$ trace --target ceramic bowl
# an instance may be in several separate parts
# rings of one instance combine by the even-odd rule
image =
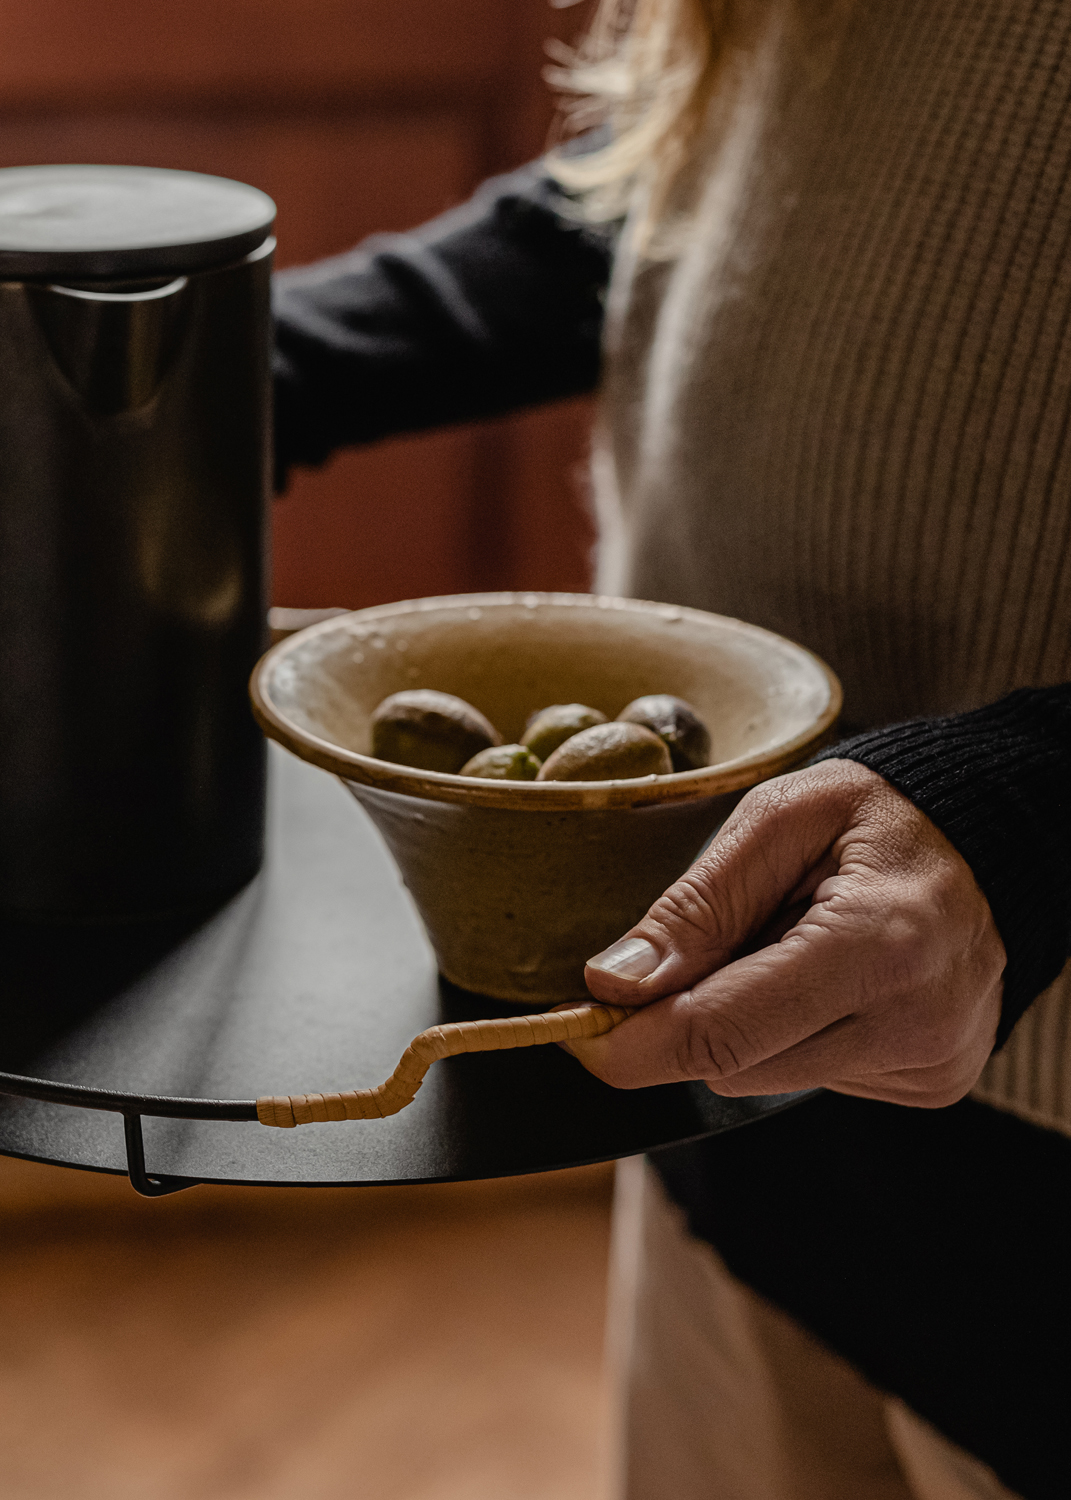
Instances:
[[[670,883],[685,870],[746,788],[801,763],[822,742],[840,711],[841,687],[825,664],[801,647],[764,629],[694,609],[595,595],[494,593],[433,598],[370,608],[323,621],[277,644],[259,663],[250,685],[254,710],[265,732],[300,757],[338,775],[379,828],[417,905],[445,976],[461,987],[533,1008],[583,996],[583,963],[631,927]],[[550,703],[580,701],[612,717],[641,693],[672,693],[692,703],[712,731],[712,764],[698,771],[615,781],[516,783],[421,771],[371,757],[370,716],[383,697],[416,686],[452,692],[481,709],[509,742],[519,739],[529,714]]]

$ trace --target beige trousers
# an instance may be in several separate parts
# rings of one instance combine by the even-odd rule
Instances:
[[[884,1395],[783,1313],[732,1278],[712,1248],[690,1236],[682,1213],[668,1200],[655,1173],[638,1157],[619,1164],[615,1205],[608,1347],[616,1410],[614,1500],[1017,1500],[987,1467],[943,1437],[899,1401]]]

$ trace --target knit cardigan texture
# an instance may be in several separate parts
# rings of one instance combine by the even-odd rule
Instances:
[[[1000,1041],[1065,964],[1071,939],[1071,700],[1065,687],[1003,695],[1071,679],[1071,7],[1039,0],[902,0],[894,7],[859,0],[833,42],[823,32],[821,52],[789,6],[769,5],[764,28],[745,57],[730,126],[712,137],[695,216],[681,255],[662,262],[630,254],[627,230],[609,291],[602,435],[594,466],[604,542],[599,583],[609,591],[667,599],[755,621],[804,643],[830,662],[845,684],[845,719],[871,731],[829,751],[867,763],[920,805],[965,856],[989,901],[1008,952]],[[979,1086],[984,1097],[1071,1132],[1071,988],[1062,979]]]

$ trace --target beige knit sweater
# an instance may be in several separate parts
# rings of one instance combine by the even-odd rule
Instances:
[[[833,50],[817,47],[788,13],[788,0],[772,0],[727,131],[714,140],[693,230],[677,260],[652,263],[621,252],[610,293],[604,425],[594,467],[603,538],[599,585],[614,592],[677,601],[753,620],[805,643],[829,661],[845,683],[847,724],[860,727],[980,705],[1012,688],[1071,679],[1071,4],[1057,0],[856,0]],[[976,1096],[1071,1134],[1071,980],[1066,970],[987,1067]]]

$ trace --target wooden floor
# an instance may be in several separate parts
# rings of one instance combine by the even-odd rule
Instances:
[[[601,1350],[611,1172],[603,1167],[490,1184],[355,1191],[196,1189],[156,1203],[138,1199],[123,1181],[0,1160],[0,1496],[5,1500],[427,1500],[603,1500]]]

